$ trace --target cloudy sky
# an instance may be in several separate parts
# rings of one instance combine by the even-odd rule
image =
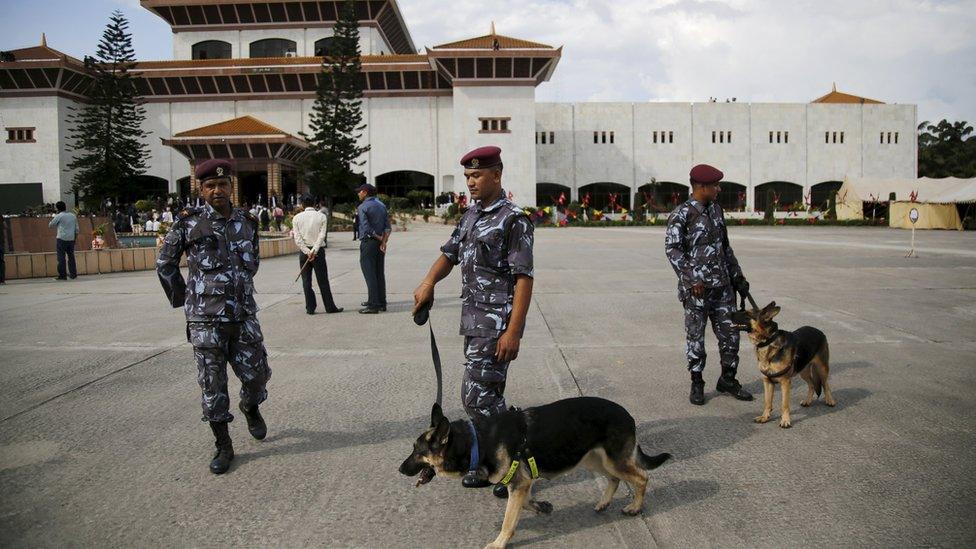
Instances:
[[[539,101],[705,101],[710,97],[757,102],[806,102],[828,92],[835,81],[840,90],[893,103],[918,103],[920,119],[976,120],[976,0],[412,0],[398,1],[418,48],[487,33],[493,19],[499,33],[564,47],[563,56],[552,80],[538,89]],[[167,24],[131,0],[0,0],[0,50],[36,44],[43,30],[51,46],[78,57],[93,50],[111,10],[121,8],[131,20],[137,54],[142,59],[168,59],[171,55],[171,36]]]

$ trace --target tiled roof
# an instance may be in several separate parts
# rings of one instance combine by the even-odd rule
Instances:
[[[267,135],[278,135],[292,137],[285,132],[264,122],[250,116],[244,116],[238,118],[199,128],[178,133],[173,136],[177,138],[194,137],[213,137]]]
[[[433,49],[494,49],[496,40],[499,49],[553,49],[552,46],[540,43],[505,36],[492,33],[484,36],[434,46]]]
[[[819,98],[812,101],[812,103],[852,104],[884,104],[883,102],[876,100],[858,96],[837,91],[835,84],[831,92]]]
[[[16,62],[35,61],[69,60],[81,64],[81,61],[59,51],[44,45],[30,47],[7,51],[14,56]]]

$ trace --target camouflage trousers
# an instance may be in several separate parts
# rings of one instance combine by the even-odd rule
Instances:
[[[271,375],[260,326],[255,317],[251,317],[242,322],[187,322],[188,339],[193,346],[198,369],[198,382],[202,390],[203,421],[216,422],[231,422],[234,416],[229,412],[230,402],[228,387],[227,363],[229,362],[235,374],[241,382],[240,398],[246,407],[256,406],[267,399],[266,384]]]
[[[507,377],[507,372],[510,362],[498,362],[494,355],[498,339],[486,337],[465,336],[465,369],[461,385],[463,406],[470,417],[489,416],[506,410],[504,395]]]
[[[731,315],[736,309],[736,295],[731,285],[723,287],[707,289],[703,298],[699,298],[689,295],[684,302],[684,319],[686,334],[686,355],[689,371],[702,372],[705,366],[706,356],[704,341],[706,322],[710,319],[717,341],[723,371],[730,370],[734,373],[737,369],[740,333],[732,327]]]

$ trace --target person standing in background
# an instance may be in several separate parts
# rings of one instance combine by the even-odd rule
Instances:
[[[58,276],[56,280],[62,281],[70,278],[75,279],[77,275],[74,253],[75,241],[79,232],[78,220],[74,213],[66,211],[66,205],[62,200],[56,203],[57,213],[49,223],[49,227],[56,228],[57,232],[56,248],[57,252],[57,266]]]
[[[329,283],[327,265],[323,247],[325,242],[327,220],[326,216],[314,208],[314,200],[306,195],[302,200],[305,210],[295,215],[293,219],[293,227],[294,239],[299,249],[298,254],[306,306],[306,312],[310,315],[315,314],[316,306],[315,294],[312,288],[312,274],[313,270],[321,293],[323,302],[326,312],[330,314],[342,312],[343,308],[336,307]],[[306,264],[311,261],[311,265]]]
[[[373,185],[365,184],[356,189],[361,202],[357,210],[358,224],[358,234],[360,241],[360,258],[361,268],[368,288],[368,298],[359,314],[376,314],[387,309],[385,277],[385,255],[391,230],[387,208],[376,196],[377,192]]]

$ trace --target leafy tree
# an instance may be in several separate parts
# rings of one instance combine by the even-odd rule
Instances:
[[[365,162],[358,159],[370,149],[369,145],[359,145],[359,141],[366,126],[363,122],[362,103],[364,78],[362,73],[358,23],[354,0],[346,0],[343,4],[340,16],[334,29],[335,36],[330,57],[323,58],[322,71],[319,77],[317,93],[310,120],[310,134],[301,134],[310,143],[310,152],[305,162],[306,180],[313,194],[331,197],[351,195],[353,188],[362,182],[363,176],[354,170]]]
[[[976,177],[976,141],[973,137],[973,127],[964,121],[951,122],[944,119],[932,126],[927,120],[918,126],[918,176],[923,177],[943,178],[948,177],[971,178]]]
[[[147,146],[141,141],[150,135],[141,128],[147,114],[140,102],[130,71],[136,61],[126,18],[117,10],[112,14],[98,46],[95,59],[86,57],[86,64],[93,75],[93,82],[88,90],[86,104],[79,108],[69,107],[69,152],[76,153],[66,168],[73,172],[72,190],[83,197],[84,202],[91,208],[96,208],[107,198],[123,194],[129,182],[146,171]]]

